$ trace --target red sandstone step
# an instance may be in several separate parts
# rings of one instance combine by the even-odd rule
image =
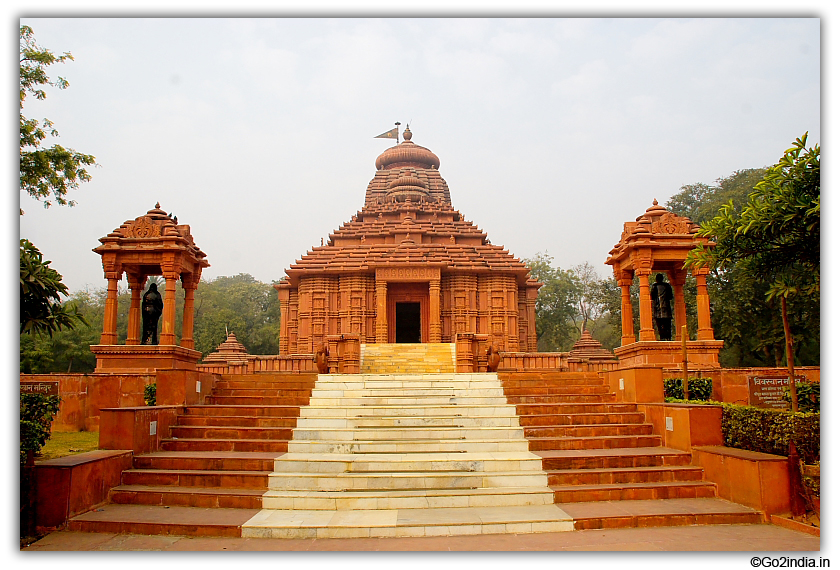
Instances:
[[[569,469],[593,469],[687,465],[691,463],[691,453],[662,447],[640,447],[638,448],[588,449],[574,450],[553,450],[535,451],[534,453],[543,458],[543,469],[547,471]]]
[[[317,373],[311,372],[253,372],[255,373],[233,374],[220,374],[221,380],[226,381],[243,381],[247,380],[262,381],[311,381],[313,382],[317,380]]]
[[[221,380],[216,382],[215,389],[279,389],[302,390],[311,390],[315,385],[315,380],[276,381],[260,380]]]
[[[263,471],[221,470],[153,469],[130,469],[122,472],[122,485],[128,485],[199,487],[209,487],[258,489],[267,490],[269,474],[273,471],[273,466],[271,470]]]
[[[161,441],[161,448],[165,451],[226,451],[249,452],[270,452],[285,453],[288,449],[288,441],[240,439],[185,439],[166,439]]]
[[[113,504],[187,506],[192,507],[215,508],[260,509],[262,504],[262,495],[266,492],[266,488],[258,489],[224,488],[133,485],[121,485],[111,489],[109,497]]]
[[[554,492],[555,503],[562,503],[606,501],[644,500],[686,498],[717,498],[716,485],[710,482],[700,481],[687,481],[683,482],[632,483],[601,485],[549,485]]]
[[[68,522],[68,530],[85,532],[128,533],[150,535],[211,536],[241,537],[241,526],[258,512],[260,508],[195,508],[174,506],[168,507],[161,506],[109,504],[73,518]]]
[[[140,469],[224,470],[239,471],[273,471],[275,458],[282,456],[282,453],[248,452],[207,452],[185,451],[159,451],[152,453],[135,456],[133,462],[134,467]]]
[[[761,513],[750,508],[718,498],[683,498],[685,499],[645,500],[565,503],[557,505],[573,518],[576,530],[642,527],[679,526],[709,524],[759,524],[763,522]]]
[[[299,417],[300,413],[300,406],[284,405],[261,406],[249,405],[198,405],[185,407],[185,414],[190,415],[217,416],[244,416]]]
[[[289,389],[280,387],[268,388],[255,388],[251,389],[235,388],[223,388],[215,387],[212,393],[213,397],[261,397],[282,398],[286,397],[293,398],[309,398],[311,394],[311,389]]]
[[[263,417],[241,416],[190,416],[182,415],[177,417],[177,424],[181,426],[211,426],[244,427],[281,428],[296,428],[298,417]]]
[[[544,414],[524,415],[520,416],[520,425],[524,426],[552,426],[575,425],[612,424],[627,424],[642,423],[646,420],[643,412],[628,412],[626,413],[592,413],[564,414]]]
[[[517,396],[531,396],[561,394],[609,394],[611,389],[607,386],[589,385],[571,385],[567,386],[547,387],[505,387],[504,392],[508,397]]]
[[[628,435],[651,435],[653,431],[653,424],[591,424],[589,425],[559,426],[529,426],[524,428],[525,438],[541,438],[594,437]]]
[[[218,405],[222,406],[231,405],[241,405],[262,406],[273,405],[296,406],[303,406],[308,404],[310,399],[309,395],[295,395],[271,397],[253,396],[212,396],[207,396],[205,401],[209,405]]]
[[[543,371],[545,372],[498,372],[499,377],[503,382],[512,381],[535,381],[545,383],[556,380],[594,380],[603,381],[597,372]]]
[[[517,415],[557,415],[561,414],[598,413],[625,413],[638,412],[636,404],[616,403],[569,403],[565,404],[516,404]]]
[[[621,447],[653,447],[661,445],[661,437],[650,435],[640,436],[631,435],[627,436],[574,437],[564,438],[528,438],[529,450],[559,450],[616,448]]]
[[[548,481],[551,486],[593,485],[602,485],[636,483],[699,481],[703,480],[703,469],[695,466],[656,466],[649,467],[609,468],[552,470],[548,472]]]
[[[288,440],[292,438],[293,428],[258,427],[193,426],[176,425],[171,427],[171,437],[181,439],[185,438],[192,439],[202,438],[209,439],[255,439],[264,440],[268,439],[281,440]]]
[[[529,395],[515,396],[507,395],[508,404],[555,404],[578,403],[611,403],[614,399],[614,394],[552,394],[550,395]]]
[[[504,388],[522,387],[523,388],[530,386],[536,387],[557,386],[603,386],[607,383],[597,376],[573,376],[554,378],[505,378],[500,373],[499,378]]]

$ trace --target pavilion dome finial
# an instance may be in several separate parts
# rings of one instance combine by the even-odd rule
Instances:
[[[412,134],[407,126],[403,134],[404,140],[400,143],[385,150],[376,160],[376,166],[377,170],[394,168],[408,166],[425,169],[438,169],[440,165],[440,161],[438,157],[427,148],[417,145],[411,141]]]

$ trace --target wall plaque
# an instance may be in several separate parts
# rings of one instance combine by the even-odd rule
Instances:
[[[55,381],[36,382],[24,381],[20,383],[20,394],[40,394],[48,396],[55,395],[59,395],[59,382]]]
[[[790,409],[790,403],[783,399],[783,394],[789,389],[789,378],[786,376],[782,377],[776,376],[748,376],[749,398],[749,404],[752,406],[777,409]],[[805,380],[805,376],[795,376],[796,382],[801,382]]]

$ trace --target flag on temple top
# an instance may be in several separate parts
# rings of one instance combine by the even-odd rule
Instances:
[[[396,127],[392,129],[373,138],[377,138],[396,139],[398,136],[398,128]]]

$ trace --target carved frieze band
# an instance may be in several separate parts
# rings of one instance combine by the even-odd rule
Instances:
[[[142,216],[131,223],[126,227],[123,233],[124,237],[135,238],[144,238],[159,237],[161,234],[161,230],[160,226],[156,224],[147,216]]]
[[[667,212],[660,217],[659,220],[652,224],[652,233],[673,234],[688,234],[690,229],[688,218],[681,217],[669,212]]]
[[[376,268],[376,279],[378,282],[397,281],[427,281],[440,279],[440,269],[436,267],[386,267],[386,268]]]

